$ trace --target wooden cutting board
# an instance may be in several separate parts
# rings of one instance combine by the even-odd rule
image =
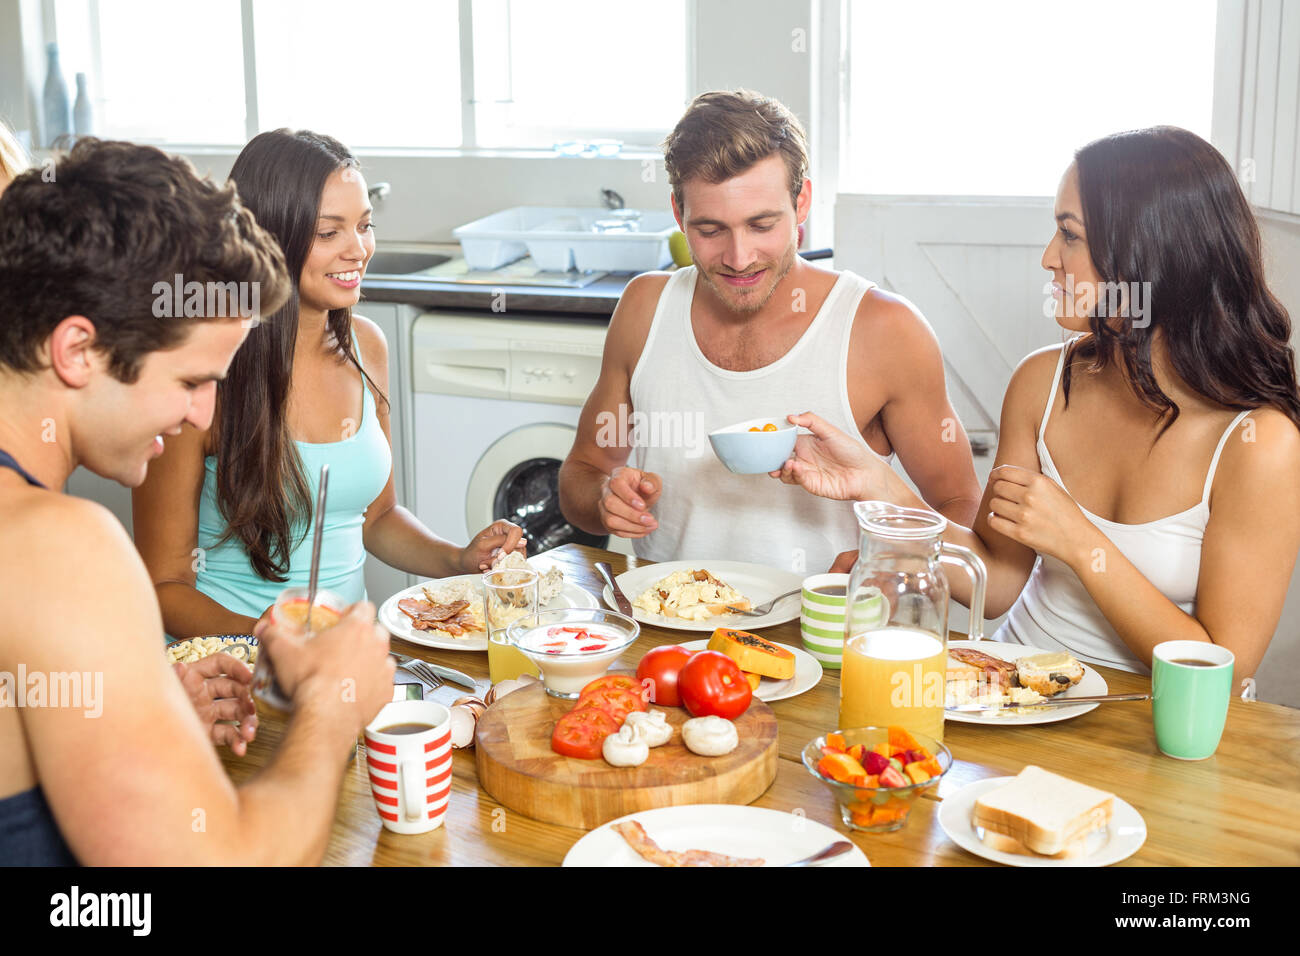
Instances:
[[[776,776],[778,756],[776,718],[768,705],[755,697],[747,711],[735,721],[740,741],[737,749],[721,757],[701,757],[684,748],[679,727],[691,717],[683,708],[661,707],[675,732],[669,743],[651,749],[648,761],[636,768],[615,768],[602,759],[582,760],[558,755],[549,746],[555,722],[572,708],[574,702],[551,698],[538,682],[509,694],[485,710],[476,728],[476,756],[479,784],[499,803],[530,818],[587,830],[632,812],[673,805],[704,803],[748,804],[765,792]]]

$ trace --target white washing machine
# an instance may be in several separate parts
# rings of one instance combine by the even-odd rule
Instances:
[[[505,517],[523,526],[532,554],[573,541],[632,554],[630,540],[589,534],[570,525],[559,511],[558,470],[572,447],[580,411],[599,374],[607,323],[604,319],[560,319],[549,316],[498,318],[481,312],[436,311],[420,315],[412,329],[414,504],[417,517],[436,533],[453,541],[465,541],[494,520]]]

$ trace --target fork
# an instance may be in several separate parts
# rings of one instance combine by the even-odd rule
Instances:
[[[797,588],[777,596],[764,604],[749,610],[730,609],[735,613],[745,616],[762,616],[770,613],[776,603],[788,597],[801,593],[801,589]]]
[[[394,654],[396,666],[411,673],[434,689],[441,687],[444,683],[443,679],[431,670],[426,663],[418,659]]]

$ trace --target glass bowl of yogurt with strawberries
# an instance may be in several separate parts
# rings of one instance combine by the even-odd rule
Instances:
[[[577,700],[583,687],[606,672],[613,663],[639,636],[639,624],[631,618],[612,610],[572,608],[539,612],[535,617],[513,622],[507,629],[507,640],[540,668],[546,694],[562,699]]]

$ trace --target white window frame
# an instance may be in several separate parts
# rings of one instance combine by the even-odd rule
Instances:
[[[474,73],[473,0],[459,0],[460,96],[462,141],[460,147],[359,147],[359,152],[369,154],[425,154],[442,155],[465,154],[551,154],[551,150],[537,145],[483,147],[478,144]],[[616,139],[625,143],[622,152],[629,155],[656,154],[671,129],[587,127],[518,127],[520,133],[558,142],[569,140]],[[245,141],[260,133],[258,105],[254,0],[240,0],[245,111]],[[686,66],[685,88],[689,91],[695,88],[696,66],[695,24],[698,0],[686,0],[685,22]],[[92,60],[91,71],[94,91],[103,91],[102,60],[98,27],[100,0],[85,0],[91,22]],[[242,143],[168,141],[163,144],[170,152],[201,153],[241,147]],[[53,0],[41,0],[40,9],[46,39],[57,41],[57,27]]]

